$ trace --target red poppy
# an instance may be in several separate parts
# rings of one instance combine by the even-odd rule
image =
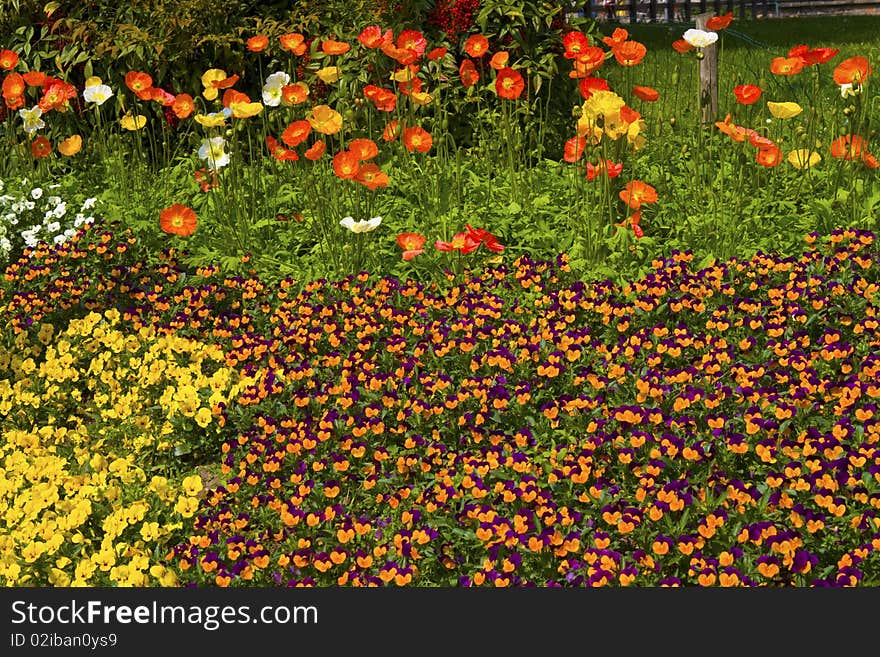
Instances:
[[[474,85],[480,78],[473,61],[469,59],[464,59],[460,65],[459,70],[460,78],[464,87],[468,88]]]
[[[395,60],[400,64],[405,66],[417,62],[418,56],[414,50],[407,48],[398,48],[392,41],[388,40],[383,42],[380,47],[381,51],[387,56]]]
[[[412,259],[424,252],[425,237],[421,234],[410,232],[398,234],[396,241],[403,251],[402,258],[405,262]]]
[[[625,220],[619,223],[615,223],[616,226],[623,227],[629,224],[636,238],[640,238],[644,236],[644,232],[640,225],[641,215],[641,209],[638,209]]]
[[[338,55],[343,54],[349,51],[351,47],[350,44],[332,39],[326,39],[321,42],[321,49],[324,54],[331,55]]]
[[[259,52],[264,50],[268,45],[269,41],[267,36],[263,35],[259,35],[248,38],[246,43],[248,50],[255,52]]]
[[[16,110],[23,107],[25,103],[25,99],[23,95],[7,97],[5,97],[4,100],[6,107],[11,110]]]
[[[175,203],[160,212],[160,226],[163,231],[167,233],[183,237],[191,235],[195,232],[197,225],[197,216],[193,209],[179,203]]]
[[[383,34],[382,29],[378,26],[375,25],[364,28],[357,38],[360,43],[364,46],[371,49],[376,48],[380,46],[391,37],[391,31],[389,30]]]
[[[672,43],[672,47],[679,53],[684,54],[696,48],[684,39],[678,39]]]
[[[745,105],[750,105],[756,102],[760,98],[762,91],[760,87],[750,84],[743,84],[735,87],[733,91],[738,103]]]
[[[608,178],[612,179],[618,176],[622,171],[623,167],[623,163],[615,163],[608,159],[598,161],[597,164],[587,163],[586,170],[586,177],[588,181],[592,182],[600,175],[605,174]]]
[[[468,56],[476,59],[481,57],[488,50],[489,44],[488,39],[484,36],[480,34],[474,34],[468,38],[465,44],[464,49]]]
[[[357,173],[354,178],[354,181],[366,187],[372,191],[380,187],[386,187],[389,183],[389,177],[374,163],[361,164]]]
[[[22,76],[26,84],[31,87],[41,87],[45,82],[47,77],[45,73],[37,71],[31,71],[26,73]]]
[[[316,161],[322,157],[326,151],[326,143],[322,140],[318,140],[303,153],[308,160]]]
[[[782,154],[780,149],[774,145],[760,147],[756,154],[756,161],[761,165],[769,168],[774,167],[780,163],[782,159]]]
[[[806,45],[799,45],[792,48],[788,53],[788,57],[796,57],[802,59],[805,66],[822,64],[828,61],[838,53],[840,49],[824,48],[815,48],[811,49]]]
[[[771,62],[770,68],[771,72],[777,75],[794,75],[802,71],[805,61],[798,57],[776,57]]]
[[[873,70],[867,58],[863,56],[856,56],[847,59],[840,63],[835,69],[833,73],[833,79],[838,85],[859,83],[863,83]]]
[[[46,157],[51,153],[52,149],[50,141],[45,136],[39,136],[31,143],[31,151],[34,158],[38,159]]]
[[[590,46],[589,38],[583,33],[579,31],[570,31],[563,36],[563,45],[565,49],[564,57],[570,59],[574,59],[581,54],[584,50]]]
[[[19,58],[18,54],[13,51],[6,49],[0,50],[0,68],[7,70],[12,70],[18,64]]]
[[[374,141],[368,138],[355,138],[349,145],[348,150],[353,153],[358,160],[363,161],[369,160],[378,155],[378,147]]]
[[[149,100],[150,92],[153,82],[151,76],[145,73],[136,71],[129,71],[125,77],[126,86],[140,98],[144,100]]]
[[[623,28],[616,28],[611,36],[607,36],[603,37],[603,43],[613,49],[623,43],[629,38],[629,34],[627,30]]]
[[[311,127],[308,121],[304,120],[299,120],[291,123],[283,132],[281,138],[284,143],[289,147],[294,148],[305,141],[308,137],[311,131]]]
[[[381,111],[390,112],[394,111],[396,105],[397,97],[395,93],[391,90],[367,84],[364,88],[364,96],[373,102],[376,108]]]
[[[403,142],[408,151],[412,152],[416,150],[423,153],[427,153],[431,149],[432,143],[432,135],[419,126],[407,127],[403,132]]]
[[[880,163],[877,158],[873,155],[867,152],[866,151],[863,155],[862,159],[866,167],[873,169],[880,167]]]
[[[54,109],[59,109],[66,105],[69,100],[75,98],[77,94],[76,88],[72,85],[61,80],[47,77],[44,87],[43,94],[38,103],[39,106],[44,113]],[[147,89],[144,100],[150,100],[151,89]]]
[[[653,102],[659,99],[659,92],[653,88],[645,86],[635,85],[632,91],[635,96],[641,100],[648,102]]]
[[[297,56],[303,55],[306,51],[306,47],[304,37],[301,33],[289,33],[280,36],[279,40],[281,47]]]
[[[750,144],[757,149],[775,146],[775,144],[772,140],[760,134],[754,130],[746,128],[745,132],[748,137]]]
[[[442,59],[446,55],[447,51],[447,47],[437,47],[428,52],[426,56],[428,60],[435,61]]]
[[[580,93],[584,99],[589,99],[594,91],[609,91],[610,87],[605,79],[590,77],[586,77],[579,80],[579,89]]]
[[[419,30],[408,29],[402,31],[398,37],[396,44],[398,48],[411,50],[415,52],[417,57],[422,57],[427,46],[427,40]]]
[[[470,253],[480,247],[480,241],[476,239],[468,232],[462,232],[456,234],[450,242],[438,240],[435,243],[435,248],[440,251],[448,252],[457,250],[464,254]]]
[[[332,162],[335,175],[342,179],[353,179],[357,174],[360,167],[360,163],[355,155],[349,151],[340,151],[334,156]]]
[[[481,229],[473,228],[470,224],[466,224],[466,230],[469,236],[474,240],[486,246],[486,248],[494,252],[503,252],[505,247],[497,241],[497,237],[488,231]]]
[[[521,74],[517,71],[509,67],[504,67],[498,73],[495,82],[495,87],[497,95],[502,98],[509,99],[516,99],[520,96],[524,89],[524,80]]]
[[[729,11],[726,15],[714,16],[708,19],[706,23],[706,29],[709,30],[716,31],[724,29],[728,27],[733,19],[733,13]]]
[[[634,66],[640,63],[645,56],[647,51],[645,46],[640,42],[632,40],[628,40],[619,44],[611,50],[617,62],[623,66]]]
[[[629,124],[634,123],[641,118],[641,114],[628,106],[624,105],[619,111],[619,115],[620,119],[623,123]]]
[[[655,188],[639,180],[632,180],[625,185],[624,189],[619,192],[619,196],[631,209],[639,209],[643,203],[652,203],[656,202],[658,198],[657,193]]]
[[[580,159],[584,151],[586,144],[586,139],[580,136],[576,136],[566,141],[564,148],[564,159],[566,162],[573,163]]]
[[[271,155],[278,161],[297,161],[299,158],[296,152],[283,146],[272,136],[269,135],[266,138],[266,143]]]

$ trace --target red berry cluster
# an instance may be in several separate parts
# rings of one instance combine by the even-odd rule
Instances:
[[[460,36],[469,32],[474,23],[474,16],[480,8],[480,0],[439,0],[427,19],[428,24],[439,27],[446,35],[449,40],[453,42],[457,41]]]

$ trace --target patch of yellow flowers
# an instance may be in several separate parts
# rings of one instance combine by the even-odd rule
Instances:
[[[166,547],[185,537],[184,523],[196,513],[204,486],[200,476],[194,473],[179,481],[147,474],[142,466],[158,454],[170,462],[183,418],[204,431],[218,424],[219,404],[230,404],[251,381],[224,367],[224,356],[218,347],[179,337],[159,335],[149,326],[131,334],[119,325],[119,312],[112,310],[73,321],[57,336],[50,324],[41,326],[33,345],[25,332],[18,335],[13,348],[0,350],[0,584],[15,586],[175,586],[176,574],[161,563]]]

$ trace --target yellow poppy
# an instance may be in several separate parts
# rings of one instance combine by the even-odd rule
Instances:
[[[807,169],[819,163],[822,159],[819,153],[804,148],[802,149],[797,149],[790,152],[787,157],[788,162],[798,169],[803,170]]]
[[[419,105],[425,105],[429,104],[433,101],[433,97],[431,94],[424,92],[413,92],[410,94],[410,98],[414,104]]]
[[[103,84],[102,79],[96,76],[92,76],[87,78],[84,84],[84,87],[94,86]]]
[[[58,144],[58,151],[67,156],[72,156],[80,152],[82,145],[82,137],[78,133],[67,138]]]
[[[767,104],[771,114],[776,118],[783,119],[791,118],[800,114],[803,110],[801,106],[793,102],[778,102],[768,101]]]
[[[307,117],[307,121],[315,131],[328,135],[337,133],[341,129],[342,123],[342,116],[327,105],[316,105]]]
[[[337,66],[328,66],[316,71],[316,76],[324,82],[324,83],[329,84],[333,83],[339,80],[341,76],[341,69]]]
[[[207,127],[219,127],[224,125],[226,118],[222,112],[214,112],[207,115],[201,114],[196,114],[195,121],[201,125]]]
[[[123,128],[127,130],[134,131],[141,129],[146,125],[146,117],[142,115],[133,116],[129,114],[127,114],[120,119],[120,123]]]

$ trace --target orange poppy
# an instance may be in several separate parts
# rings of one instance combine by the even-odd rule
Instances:
[[[323,104],[314,106],[307,117],[308,122],[314,130],[326,135],[336,134],[342,128],[342,116],[337,112],[328,106]]]
[[[634,66],[640,63],[645,56],[647,51],[645,46],[640,42],[632,40],[628,40],[619,44],[611,50],[616,60],[623,66]]]
[[[412,152],[415,150],[426,154],[432,147],[432,135],[418,125],[406,128],[403,132],[403,142],[408,151]]]
[[[509,53],[505,51],[499,51],[493,55],[489,62],[491,67],[497,71],[499,71],[506,67],[509,60]]]
[[[353,179],[357,174],[360,168],[360,164],[356,156],[348,150],[338,152],[333,158],[332,163],[335,175],[342,179]]]
[[[838,85],[859,83],[863,83],[873,70],[867,58],[863,56],[856,56],[847,59],[840,63],[835,69],[833,73],[833,79]]]
[[[398,37],[396,45],[400,49],[412,50],[418,58],[422,56],[427,46],[427,41],[424,36],[419,30],[408,29],[402,31]]]
[[[16,110],[23,107],[25,103],[25,99],[23,95],[7,97],[4,100],[6,107],[11,110]]]
[[[323,53],[330,55],[338,55],[343,54],[349,51],[351,47],[350,44],[332,39],[326,39],[321,42],[321,49]]]
[[[873,155],[867,152],[866,151],[863,155],[862,159],[866,167],[873,169],[880,167],[880,161]]]
[[[203,193],[207,193],[211,189],[219,187],[219,181],[216,170],[210,170],[210,182],[208,179],[208,168],[202,168],[193,172],[193,176],[195,180],[199,185]]]
[[[628,40],[629,34],[627,30],[623,28],[616,28],[611,36],[607,36],[603,37],[603,43],[613,49]]]
[[[760,147],[756,154],[756,161],[761,165],[767,167],[774,167],[780,163],[782,159],[782,154],[780,149],[774,145]]]
[[[51,143],[46,137],[40,136],[33,141],[31,145],[31,151],[34,158],[39,159],[47,156],[51,153],[52,149]]]
[[[367,163],[361,165],[357,173],[354,177],[354,181],[366,187],[372,191],[380,187],[386,187],[389,183],[389,177],[374,163]]]
[[[303,153],[308,160],[316,161],[322,157],[326,151],[326,143],[322,140],[318,140]]]
[[[635,96],[641,100],[648,102],[653,102],[659,99],[659,92],[653,88],[645,86],[635,85],[632,91]]]
[[[476,59],[485,54],[489,47],[489,43],[487,38],[480,34],[474,34],[469,37],[464,45],[464,49],[468,56]]]
[[[460,78],[464,87],[468,88],[474,85],[479,80],[480,76],[476,69],[473,61],[469,59],[464,59],[459,68],[459,72]]]
[[[565,49],[564,57],[570,59],[574,59],[590,45],[589,38],[583,33],[579,31],[570,31],[563,36],[563,45]]]
[[[588,181],[593,182],[600,174],[605,174],[608,178],[612,179],[618,176],[622,171],[623,167],[623,163],[615,163],[607,158],[594,164],[590,162],[586,164],[586,177]]]
[[[262,111],[263,105],[259,102],[252,102],[248,95],[233,89],[227,89],[223,96],[222,101],[223,106],[232,110],[234,119],[248,118],[254,116]]]
[[[419,58],[415,51],[407,48],[399,48],[390,40],[386,40],[380,46],[380,50],[387,56],[393,59],[404,66],[414,63]]]
[[[311,127],[308,121],[302,120],[291,122],[283,132],[281,138],[284,143],[289,147],[294,148],[305,141],[308,137],[311,131]]]
[[[517,71],[508,67],[504,67],[498,73],[495,82],[495,86],[496,92],[499,97],[512,100],[518,98],[524,89],[525,84],[522,75]]]
[[[17,98],[23,95],[26,88],[24,79],[21,74],[13,72],[6,75],[4,78],[2,85],[2,94],[5,99]]]
[[[80,135],[76,134],[65,139],[58,144],[58,151],[65,156],[72,156],[80,152],[82,145],[82,138]]]
[[[172,112],[180,119],[184,119],[191,115],[195,108],[193,99],[189,94],[183,93],[176,96],[171,106]]]
[[[369,160],[378,155],[378,147],[373,140],[366,138],[355,138],[349,145],[349,150],[355,155],[358,160],[362,161]]]
[[[805,63],[800,57],[776,57],[771,62],[770,68],[771,72],[777,75],[794,75],[801,72]]]
[[[397,120],[393,120],[387,124],[383,130],[383,134],[382,137],[384,141],[389,142],[393,142],[399,135],[401,130],[400,129],[399,123]]]
[[[760,98],[762,91],[760,87],[750,84],[743,84],[735,87],[733,91],[738,103],[745,105],[750,105],[755,103]]]
[[[683,39],[678,39],[672,43],[673,49],[682,54],[684,54],[694,49],[694,46],[687,41]]]
[[[129,71],[125,76],[125,80],[126,86],[140,98],[146,100],[150,100],[150,93],[153,83],[151,76],[143,72]]]
[[[625,185],[624,189],[619,192],[619,196],[631,209],[639,209],[643,203],[652,203],[656,202],[658,198],[657,193],[655,188],[639,180],[632,180]]]
[[[368,48],[375,48],[379,47],[385,42],[390,40],[392,34],[391,30],[389,30],[383,34],[382,29],[378,26],[369,26],[364,28],[357,38],[362,45]]]
[[[6,49],[0,50],[0,68],[7,70],[12,70],[18,64],[19,58],[18,54],[13,51]]]
[[[297,161],[299,158],[296,152],[283,146],[271,135],[266,135],[266,141],[267,147],[273,157],[279,161]]]
[[[733,12],[728,12],[727,14],[719,16],[714,16],[708,19],[706,23],[706,30],[716,31],[724,29],[728,27],[733,19]]]
[[[830,150],[833,157],[848,160],[861,158],[865,149],[865,141],[860,135],[851,135],[847,134],[838,137],[831,142]]]
[[[566,141],[564,147],[564,159],[566,162],[573,163],[580,159],[584,151],[586,144],[586,139],[580,136],[576,136]]]
[[[281,93],[283,102],[288,105],[293,105],[302,103],[306,101],[310,91],[307,84],[304,82],[296,82],[292,84],[281,86]]]
[[[407,232],[398,235],[396,241],[403,251],[402,258],[405,262],[412,259],[424,252],[424,246],[426,239],[423,235],[417,233]]]
[[[150,91],[150,100],[160,103],[165,107],[171,106],[176,98],[169,92],[161,88],[153,87]]]
[[[306,51],[306,47],[303,34],[298,33],[290,33],[279,36],[279,41],[283,49],[287,50],[297,56],[303,55]]]
[[[788,57],[796,57],[802,59],[805,66],[822,64],[828,61],[838,53],[840,49],[824,48],[815,48],[811,49],[806,45],[799,45],[792,48],[788,53]]]
[[[599,78],[590,77],[580,78],[579,85],[579,89],[580,93],[584,99],[589,99],[595,91],[610,91],[610,88],[606,80]]]
[[[628,106],[625,105],[619,109],[619,117],[622,122],[626,124],[631,124],[636,122],[641,118],[641,114]]]
[[[391,112],[395,109],[397,97],[393,91],[373,85],[366,85],[364,88],[364,96],[373,102],[377,109],[381,111]]]
[[[175,203],[160,212],[160,228],[167,233],[183,237],[187,237],[195,232],[197,225],[197,217],[195,211],[189,207],[179,203]]]
[[[31,87],[38,87],[43,86],[47,78],[46,74],[42,72],[36,71],[31,71],[26,73],[22,76],[26,84]]]
[[[77,94],[76,89],[73,85],[57,79],[53,79],[45,88],[43,94],[38,103],[44,113],[54,109],[60,109],[65,106],[70,99],[75,98]],[[143,100],[150,100],[148,89],[147,95]]]
[[[580,55],[573,60],[573,66],[574,70],[569,73],[569,77],[574,78],[581,78],[589,76],[603,64],[606,58],[606,52],[597,46],[590,46],[583,51]]]
[[[248,38],[246,43],[247,49],[253,52],[261,52],[268,46],[269,40],[267,36],[263,35],[259,35]]]
[[[447,51],[447,47],[437,47],[428,52],[426,56],[428,60],[432,61],[436,61],[442,59],[446,55]]]
[[[742,127],[732,124],[731,115],[727,114],[723,122],[715,122],[715,126],[724,133],[731,137],[735,142],[743,142],[746,138],[746,133]]]

